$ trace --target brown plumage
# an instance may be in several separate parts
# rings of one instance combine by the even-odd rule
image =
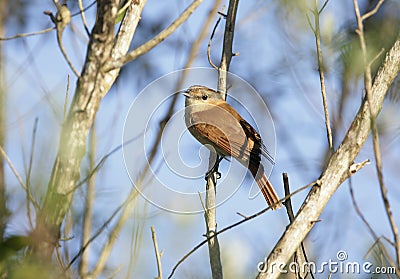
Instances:
[[[204,145],[208,144],[214,147],[219,154],[226,157],[231,156],[236,159],[249,170],[255,179],[267,203],[274,208],[282,206],[276,203],[280,200],[275,190],[265,174],[263,165],[261,163],[261,155],[264,155],[267,159],[272,160],[265,148],[263,144],[260,136],[251,125],[247,122],[223,99],[221,95],[213,90],[203,86],[191,86],[184,94],[186,98],[185,122],[189,130],[194,137]]]

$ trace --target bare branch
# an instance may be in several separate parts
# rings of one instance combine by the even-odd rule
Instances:
[[[357,214],[368,229],[370,233],[376,241],[378,238],[378,236],[377,235],[370,224],[369,223],[366,218],[363,214],[358,205],[355,198],[353,189],[352,184],[352,180],[350,177],[349,182],[349,189],[352,202],[354,208]]]
[[[221,62],[218,73],[218,90],[223,96],[226,100],[227,75],[229,70],[231,60],[234,55],[232,51],[233,41],[235,28],[236,16],[239,0],[230,0],[227,13],[226,20],[225,30]]]
[[[75,262],[82,254],[93,241],[109,226],[111,222],[123,208],[127,206],[127,204],[131,202],[131,200],[129,196],[122,204],[117,207],[117,208],[98,230],[94,233],[92,237],[82,246],[78,252],[71,260],[67,266],[65,267],[64,271],[68,271]]]
[[[55,4],[57,8],[57,13],[55,17],[51,12],[47,11],[44,13],[50,16],[51,20],[55,23],[57,32],[57,41],[59,45],[59,47],[67,63],[73,72],[77,77],[79,77],[79,73],[73,65],[67,54],[62,41],[62,35],[67,25],[70,23],[71,19],[71,15],[70,11],[66,5],[60,5],[57,1],[53,1]]]
[[[379,0],[379,1],[376,5],[374,9],[369,12],[368,12],[361,17],[362,22],[363,21],[367,19],[377,13],[381,5],[383,4],[384,0]]]
[[[394,220],[391,208],[387,195],[387,189],[385,185],[383,176],[382,167],[381,151],[380,150],[379,137],[378,128],[376,122],[376,118],[377,114],[372,111],[372,85],[371,64],[368,60],[366,43],[364,35],[364,30],[363,23],[364,17],[360,15],[360,13],[357,0],[353,0],[354,8],[358,26],[357,31],[360,41],[361,48],[363,56],[364,68],[364,84],[369,107],[370,113],[373,144],[374,152],[376,163],[376,169],[379,183],[380,187],[381,195],[392,232],[395,244],[396,257],[397,261],[397,265],[400,266],[400,243],[399,230]],[[379,1],[377,5],[373,11],[371,11],[371,15],[375,13],[379,8],[383,1]]]
[[[161,258],[161,254],[159,251],[154,226],[151,226],[151,230],[153,243],[156,257],[157,264],[158,276],[157,275],[156,279],[162,279],[162,271]]]
[[[206,186],[205,209],[204,216],[206,224],[206,236],[208,240],[209,260],[211,268],[212,274],[212,279],[223,278],[222,267],[220,256],[220,251],[218,239],[216,236],[217,231],[216,212],[216,189],[218,166],[218,155],[210,150],[209,163],[209,168],[213,170],[206,177]]]
[[[70,76],[68,73],[67,80],[67,86],[65,94],[64,108],[63,111],[63,123],[67,122],[66,121],[67,114],[67,110],[69,99],[70,80]]]
[[[86,32],[89,37],[90,35],[90,33],[87,23],[84,10],[82,0],[78,0],[78,4],[80,12],[83,25]]]
[[[169,26],[152,39],[140,46],[130,52],[120,59],[118,59],[111,63],[110,68],[107,68],[106,71],[113,70],[113,69],[122,67],[125,64],[148,52],[172,34],[181,24],[185,22],[188,18],[201,3],[204,0],[194,0],[190,6]]]
[[[354,163],[349,167],[349,171],[351,175],[355,174],[357,172],[362,168],[371,162],[369,161],[371,160],[367,159],[362,162],[360,163]]]
[[[253,219],[262,215],[273,208],[278,204],[285,201],[289,198],[301,192],[310,187],[315,185],[319,185],[319,180],[317,180],[304,186],[298,189],[292,193],[288,196],[286,196],[279,200],[276,204],[263,209],[260,211],[252,215],[248,216],[241,220],[226,227],[221,230],[217,231],[213,237],[214,237],[227,231],[232,229],[233,228],[249,221]],[[177,268],[192,254],[201,247],[208,242],[209,238],[208,238],[201,242],[193,248],[178,261],[173,268],[168,278],[172,278],[173,275]]]
[[[27,202],[26,206],[27,212],[27,216],[29,224],[31,229],[33,229],[33,225],[31,213],[30,202],[31,204],[30,191],[30,183],[32,170],[33,164],[34,153],[36,142],[37,130],[38,122],[38,118],[35,118],[35,120],[32,133],[31,146],[29,159],[29,163],[26,178],[26,184],[27,190],[26,188]]]
[[[120,216],[116,223],[115,227],[111,231],[108,237],[108,240],[101,251],[95,267],[90,275],[94,278],[97,278],[104,269],[113,247],[117,238],[117,237],[123,228],[126,222],[129,218],[133,209],[134,205],[133,201],[134,201],[140,193],[135,189],[137,188],[133,188],[126,200],[118,210],[121,209],[122,211]],[[142,179],[145,177],[141,174],[140,181],[135,182],[135,185],[139,185],[136,183],[143,183]]]
[[[116,239],[116,238],[129,216],[132,206],[128,206],[131,201],[137,196],[138,192],[134,190],[132,190],[128,198],[118,210],[122,210],[121,215],[117,221],[117,224],[110,233],[110,239]],[[130,34],[124,29],[133,24],[128,22],[130,22],[129,18],[134,18],[139,19],[140,13],[133,12],[128,9],[125,15],[125,17],[121,25],[117,41],[114,47],[113,54],[116,59],[121,52],[121,48],[118,43],[122,43],[127,41],[126,38]],[[103,249],[100,255],[100,258],[94,270],[91,275],[97,275],[103,270],[105,263],[114,244],[114,241],[110,241]],[[135,183],[135,185],[142,183],[149,169],[148,168],[157,152],[159,146],[158,139],[161,139],[163,129],[163,125],[159,132],[160,137],[157,136],[148,160],[149,163],[143,171]],[[198,51],[199,43],[204,39],[205,31],[203,31],[198,35],[198,40],[194,43],[185,67],[190,67]],[[173,110],[175,106],[176,98],[174,98],[167,113],[165,119],[161,122],[166,123],[173,113]],[[82,181],[78,185],[87,180],[102,164],[104,161],[103,158],[100,162],[89,175],[89,176]],[[89,242],[81,248],[80,253],[75,256],[74,260],[80,256],[89,243]],[[207,26],[209,21],[208,19],[204,24]],[[112,153],[120,148],[118,147],[112,151]],[[121,47],[126,48],[130,45],[125,45]],[[116,72],[116,70],[109,72],[110,73]],[[90,242],[94,240],[93,236],[90,241]],[[96,235],[100,235],[99,231]],[[140,2],[144,5],[143,1]],[[73,263],[71,262],[69,266]]]
[[[85,206],[83,220],[82,232],[81,247],[82,247],[89,242],[92,226],[92,217],[93,205],[95,197],[95,175],[91,175],[88,181],[85,202]],[[88,155],[89,159],[89,171],[93,170],[95,167],[96,140],[96,126],[94,122],[90,132],[89,141],[89,151]],[[89,270],[89,243],[86,249],[82,253],[82,255],[79,267],[79,273],[82,279],[85,277]]]
[[[325,119],[325,123],[327,134],[329,148],[332,153],[333,149],[332,133],[329,114],[325,82],[324,69],[322,55],[321,43],[320,24],[320,17],[319,19],[320,14],[328,2],[327,0],[319,13],[316,5],[313,13],[314,15],[314,21],[315,27],[314,31],[317,51],[318,69],[320,80],[321,91],[324,111]]]
[[[318,14],[321,14],[327,5],[329,1],[330,0],[326,0],[320,9],[318,10]]]
[[[212,62],[211,57],[211,46],[212,40],[215,34],[215,32],[222,18],[222,15],[220,15],[220,16],[215,24],[209,40],[207,48],[207,56],[209,64],[215,69],[218,70],[218,67]]]
[[[216,236],[217,229],[216,214],[216,191],[217,175],[219,163],[218,155],[211,151],[210,150],[209,163],[210,174],[206,174],[206,197],[205,199],[206,209],[204,213],[207,231],[209,258],[212,274],[212,278],[215,279],[223,278],[222,265],[220,255],[220,251],[218,239]],[[229,66],[232,56],[232,48],[235,25],[236,16],[239,0],[230,0],[227,14],[225,27],[223,47],[220,67],[218,69],[218,90],[224,97],[226,100],[227,75],[229,70]]]
[[[349,189],[352,202],[352,203],[357,214],[366,226],[373,239],[375,240],[374,244],[371,247],[367,252],[364,257],[367,257],[372,250],[375,246],[376,245],[378,245],[379,249],[381,252],[384,258],[390,265],[391,266],[395,267],[396,264],[392,261],[390,256],[386,249],[386,247],[381,242],[381,238],[385,239],[389,243],[394,246],[395,246],[393,242],[388,239],[384,236],[378,237],[378,236],[363,214],[356,201],[352,185],[352,181],[350,177],[349,182]],[[400,275],[400,269],[396,268],[396,273],[399,277]]]
[[[32,196],[28,189],[27,185],[24,182],[22,178],[13,164],[11,160],[1,145],[0,147],[0,152],[2,156],[3,156],[10,168],[13,173],[17,179],[19,183],[25,191],[29,199],[35,207],[36,209],[40,208],[38,204]]]
[[[349,169],[364,143],[367,139],[370,132],[370,111],[367,100],[364,100],[344,139],[339,147],[329,160],[326,170],[322,173],[319,185],[313,187],[292,224],[286,230],[268,257],[266,272],[259,273],[257,278],[278,278],[280,274],[276,269],[272,272],[271,267],[281,264],[287,263],[300,244],[312,228],[330,199],[340,185],[349,175]],[[393,46],[387,54],[384,62],[377,74],[372,89],[374,93],[371,101],[373,114],[377,114],[380,111],[384,97],[390,85],[400,70],[400,35]]]
[[[57,28],[53,26],[53,27],[48,28],[43,30],[38,31],[29,33],[25,33],[17,34],[13,36],[7,37],[0,37],[0,41],[6,40],[10,40],[18,38],[33,36],[38,35],[44,34],[52,31],[56,29]]]
[[[287,173],[282,173],[283,177],[285,196],[289,197],[284,201],[284,205],[286,208],[290,224],[294,221],[294,214],[291,201],[291,195],[290,190],[289,179]],[[299,267],[304,265],[302,264],[308,262],[308,260],[303,241],[301,244],[298,248],[294,254],[294,261],[297,262]],[[308,273],[308,271],[304,270],[296,270],[296,278],[306,278]],[[315,277],[314,276],[310,270],[310,274],[313,279]]]
[[[78,80],[75,93],[66,121],[62,127],[58,153],[54,163],[45,198],[41,209],[38,213],[35,234],[42,239],[32,244],[34,254],[40,258],[49,259],[60,237],[60,227],[70,207],[73,195],[73,190],[80,175],[80,165],[85,152],[88,132],[93,122],[102,98],[109,91],[107,86],[109,81],[104,79],[103,68],[98,66],[104,64],[110,57],[114,41],[114,27],[117,8],[112,0],[98,1],[96,22],[94,26],[92,36],[102,39],[90,40],[85,65],[81,75]]]

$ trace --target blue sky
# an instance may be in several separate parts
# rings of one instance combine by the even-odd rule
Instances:
[[[315,53],[314,37],[303,14],[296,9],[282,8],[278,2],[242,1],[239,7],[233,52],[241,52],[232,60],[231,71],[252,85],[262,97],[272,116],[276,135],[276,150],[275,165],[269,178],[283,196],[281,173],[288,172],[292,191],[318,178],[327,143]],[[67,74],[71,74],[70,102],[74,91],[76,80],[61,55],[53,33],[4,42],[6,77],[6,85],[8,89],[7,140],[6,151],[19,171],[23,175],[29,153],[34,119],[39,118],[34,158],[32,183],[38,197],[45,188],[57,150],[65,97]],[[98,161],[122,142],[124,126],[131,124],[133,131],[140,134],[144,132],[129,122],[125,123],[131,104],[147,85],[163,76],[182,68],[191,44],[194,40],[211,5],[210,1],[205,1],[187,22],[172,36],[153,50],[128,65],[123,77],[104,99],[96,118],[97,140],[96,157]],[[164,273],[168,274],[177,260],[203,239],[205,228],[202,214],[177,214],[160,209],[140,197],[136,200],[134,213],[119,238],[109,261],[110,270],[122,265],[121,278],[127,268],[135,235],[140,234],[141,243],[135,258],[133,278],[146,278],[157,275],[150,231],[151,224],[156,229],[159,246],[164,252],[162,259]],[[345,250],[352,261],[361,261],[374,241],[356,214],[349,195],[349,184],[345,181],[333,197],[306,242],[309,258],[319,261],[335,259],[337,250]],[[265,214],[220,236],[223,264],[229,278],[230,267],[238,276],[247,277],[257,274],[256,265],[273,248],[289,221],[284,210]],[[335,35],[355,19],[349,0],[329,3],[321,18],[324,57],[327,68],[327,86],[329,107],[333,110],[337,109],[341,89],[337,53],[332,48]],[[96,178],[96,196],[94,226],[100,226],[129,193],[132,185],[125,167],[122,149],[108,159]],[[380,119],[388,131],[388,136],[381,139],[385,180],[395,220],[400,220],[400,191],[398,187],[398,168],[400,157],[398,108],[386,101]],[[370,164],[351,179],[356,199],[363,213],[379,236],[392,237],[382,205],[374,165]],[[217,209],[218,229],[242,219],[236,212],[250,215],[265,207],[265,202],[261,196],[251,200],[247,197],[252,179],[245,179],[240,189]],[[7,168],[7,185],[10,198],[9,207],[14,212],[8,228],[8,234],[24,234],[29,230],[24,204],[24,194],[11,172]],[[164,2],[148,1],[143,14],[143,24],[167,26],[191,1],[176,1]],[[72,20],[75,32],[67,28],[64,38],[66,48],[79,72],[84,61],[86,40],[79,16]],[[51,1],[37,1],[28,11],[28,24],[21,30],[8,26],[6,35],[43,29],[50,26],[49,19],[41,13],[45,10],[54,10]],[[178,270],[176,278],[191,277],[209,277],[208,252],[205,245],[187,260]],[[362,83],[357,81],[344,112],[344,128],[335,132],[339,143],[357,110],[362,92]],[[184,147],[167,143],[167,149],[180,150],[184,159],[197,161],[200,145],[187,135],[183,141]],[[124,155],[129,157],[133,165],[143,167],[146,162],[142,155],[143,145],[134,141]],[[171,183],[184,180],[172,172],[161,172],[168,169],[162,157],[158,156],[153,167],[160,170],[161,178]],[[213,42],[212,58],[218,62],[224,26],[220,25]],[[207,42],[203,42],[194,67],[209,67],[205,53]],[[75,195],[74,209],[78,219],[81,214],[84,191],[79,190]],[[370,139],[358,157],[359,162],[367,158],[374,162]],[[139,26],[132,45],[136,45],[152,37]],[[151,141],[158,129],[157,114],[145,134]],[[103,234],[94,244],[91,258],[95,261],[97,253],[105,239]],[[147,91],[148,101],[172,94],[168,90],[161,93]],[[299,208],[307,193],[303,192],[293,198],[294,210]],[[79,244],[77,240],[66,244],[74,255]],[[204,184],[204,178],[189,181],[201,190]],[[230,163],[223,161],[221,171],[224,179]],[[139,116],[149,111],[149,107],[143,106],[135,111]],[[93,24],[94,8],[87,12],[89,25]],[[176,110],[182,110],[185,99],[179,97]],[[262,119],[262,114],[252,108],[250,114]],[[149,179],[148,187],[154,190],[157,184]],[[173,198],[163,200],[167,205],[176,202]],[[88,171],[84,160],[82,172]],[[160,106],[158,114],[162,115],[164,107]],[[141,169],[134,169],[133,174],[138,174]],[[209,87],[217,81],[209,80]]]

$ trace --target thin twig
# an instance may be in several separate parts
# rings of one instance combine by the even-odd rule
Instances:
[[[319,185],[319,180],[316,180],[298,189],[292,193],[288,196],[286,196],[281,199],[275,204],[263,209],[256,213],[245,218],[226,227],[216,232],[212,237],[216,237],[216,236],[225,232],[233,228],[251,220],[262,215],[273,208],[274,207],[289,198],[310,187],[314,185]],[[176,270],[179,266],[181,264],[192,254],[201,247],[209,241],[209,240],[208,236],[206,239],[201,242],[193,248],[178,261],[173,268],[168,278],[172,278],[173,275]]]
[[[354,8],[358,26],[356,30],[360,40],[360,43],[363,56],[364,72],[364,83],[370,114],[371,128],[372,132],[373,146],[376,164],[376,169],[382,198],[385,208],[386,213],[392,232],[395,244],[396,258],[397,265],[400,266],[400,241],[399,230],[394,219],[389,201],[387,195],[387,189],[384,182],[382,167],[382,161],[379,140],[379,135],[376,120],[376,114],[372,110],[372,77],[370,63],[368,62],[367,49],[364,33],[363,18],[360,14],[357,0],[353,0]],[[376,13],[383,1],[379,1],[373,12]]]
[[[333,195],[341,184],[348,178],[350,174],[348,169],[352,164],[370,135],[371,128],[370,115],[368,103],[364,100],[346,133],[343,140],[328,162],[326,168],[320,176],[320,184],[313,187],[302,205],[293,222],[285,231],[267,258],[266,264],[267,270],[259,273],[257,278],[277,278],[282,274],[276,271],[272,271],[271,267],[288,262],[295,251],[302,241],[314,226],[320,215]],[[373,88],[373,112],[377,113],[381,110],[383,101],[391,84],[400,71],[400,33],[393,45],[387,53],[384,61],[382,65],[375,76]]]
[[[97,164],[90,172],[85,178],[78,182],[77,182],[76,186],[71,192],[71,193],[83,185],[88,181],[89,181],[92,176],[97,172],[98,172],[103,165],[109,157],[121,149],[122,147],[131,143],[138,139],[141,135],[140,135],[124,142],[120,145],[116,147],[107,154],[103,156]]]
[[[201,25],[203,27],[198,35],[196,36],[197,38],[195,42],[193,42],[192,46],[189,52],[188,57],[183,67],[183,69],[187,69],[191,67],[192,66],[194,61],[198,54],[201,44],[206,37],[207,35],[213,19],[218,10],[218,9],[222,2],[222,0],[216,0],[213,5],[210,9],[207,17]],[[181,76],[175,88],[176,92],[182,89],[183,83],[186,78],[188,71],[183,71]],[[175,103],[178,96],[174,95],[174,101]]]
[[[216,210],[216,188],[218,167],[219,165],[218,155],[210,151],[209,162],[209,169],[213,171],[208,175],[206,175],[206,196],[205,201],[206,205],[206,209],[204,213],[207,231],[209,259],[213,279],[218,279],[223,278],[222,266],[218,238],[216,237],[217,233]],[[227,13],[225,26],[223,47],[220,66],[218,69],[218,90],[226,100],[227,76],[232,56],[232,48],[234,33],[236,16],[239,0],[230,0]]]
[[[221,62],[218,73],[218,92],[222,94],[222,95],[226,100],[227,82],[227,77],[232,57],[234,56],[232,50],[234,36],[236,17],[239,0],[230,0],[229,3],[226,19],[226,22],[224,34],[223,48],[222,53]]]
[[[24,182],[22,178],[19,174],[12,162],[5,151],[1,145],[0,148],[0,152],[2,156],[6,159],[7,163],[21,186],[25,191],[27,194],[29,199],[37,210],[39,208],[39,204],[35,201],[33,197],[29,191],[28,188]]]
[[[95,197],[95,175],[91,175],[88,181],[85,202],[85,207],[83,219],[82,234],[81,246],[83,246],[87,243],[90,238],[90,234],[92,229],[92,217],[93,205]],[[96,141],[96,126],[94,121],[91,129],[89,139],[89,150],[88,154],[89,160],[89,170],[93,170],[95,167]],[[89,270],[89,244],[85,250],[83,251],[79,267],[79,273],[82,279],[86,276]]]
[[[367,64],[371,67],[372,64],[377,60],[378,60],[378,59],[384,52],[385,50],[386,49],[382,48],[381,49],[374,58],[370,61],[369,60],[369,64]]]
[[[71,232],[74,226],[75,222],[74,217],[76,216],[74,213],[73,209],[71,209],[66,216],[63,228],[63,235],[65,236],[60,238],[60,241],[68,241],[72,239]],[[70,246],[66,244],[62,245],[57,244],[55,249],[59,248],[63,248],[63,258],[62,256],[60,263],[59,261],[60,267],[60,269],[63,270],[65,269],[65,265],[70,261]]]
[[[82,254],[93,241],[108,227],[111,222],[120,211],[131,201],[130,197],[127,198],[121,205],[116,208],[116,209],[111,215],[104,223],[93,235],[80,249],[78,252],[71,260],[64,270],[65,271],[69,270],[72,265]]]
[[[211,45],[213,38],[215,34],[215,32],[223,16],[221,14],[220,16],[215,24],[209,40],[207,48],[207,56],[209,64],[215,69],[218,70],[218,67],[212,62],[211,55]]]
[[[161,257],[161,253],[159,252],[156,235],[154,226],[151,226],[151,230],[153,243],[156,257],[157,264],[158,276],[157,275],[156,279],[162,279],[162,272]]]
[[[289,196],[289,198],[285,200],[284,205],[286,208],[290,224],[294,221],[294,215],[290,194],[290,188],[289,181],[287,173],[283,173],[282,175],[283,177],[285,196]],[[305,266],[302,264],[308,262],[308,258],[306,252],[304,244],[302,241],[300,246],[297,250],[294,255],[294,261],[297,262],[299,267]],[[314,276],[311,270],[308,271],[304,270],[299,269],[301,270],[296,269],[296,273],[297,278],[306,278],[308,273],[309,272],[312,278],[314,278]]]
[[[66,123],[67,111],[69,99],[70,80],[70,76],[68,73],[67,78],[67,86],[65,94],[64,108],[63,111],[63,123]]]
[[[29,33],[22,33],[18,34],[8,37],[0,37],[0,41],[6,40],[10,40],[18,38],[27,37],[44,34],[52,31],[56,29],[56,27],[54,26],[43,30],[38,31]]]
[[[315,8],[313,12],[314,16],[314,30],[317,52],[318,65],[318,69],[320,80],[321,92],[323,104],[325,119],[325,123],[327,134],[329,148],[332,153],[333,149],[333,144],[332,133],[329,114],[325,83],[324,68],[323,63],[321,43],[320,22],[320,14],[328,3],[328,1],[326,1],[320,11],[318,11],[317,1]]]
[[[285,199],[284,205],[286,208],[290,224],[294,219],[294,214],[291,201],[291,200],[290,196],[286,201]],[[282,174],[283,178],[285,195],[286,196],[290,195],[290,189],[288,176],[287,172]]]
[[[376,5],[374,9],[369,12],[366,13],[361,17],[362,21],[363,21],[377,13],[381,5],[383,4],[384,0],[379,0],[379,1]]]
[[[117,237],[120,233],[129,217],[134,206],[133,202],[138,196],[140,192],[136,189],[140,189],[142,185],[150,185],[151,181],[145,183],[146,174],[148,173],[143,172],[137,179],[133,184],[136,187],[133,187],[130,193],[120,209],[119,207],[117,211],[122,210],[119,218],[116,222],[116,224],[109,234],[108,239],[101,252],[98,258],[96,265],[93,269],[92,273],[90,275],[95,278],[97,278],[106,265],[108,259],[112,249],[117,239]],[[161,165],[161,163],[159,167],[155,168],[156,173]]]
[[[97,0],[94,0],[93,2],[78,12],[75,13],[70,16],[73,17],[74,17],[80,14],[81,14],[81,13],[86,11],[97,3]]]
[[[30,196],[30,187],[31,183],[30,183],[33,164],[34,152],[36,140],[38,122],[38,118],[35,118],[34,126],[33,127],[31,145],[30,153],[29,162],[26,180],[26,184],[27,188],[26,191],[27,201],[27,205],[26,205],[28,221],[31,229],[33,229],[33,225],[31,213],[30,209],[30,205],[31,199],[29,198]]]
[[[55,21],[55,23],[57,31],[57,41],[60,49],[66,61],[70,68],[77,77],[81,76],[72,63],[63,45],[62,36],[63,33],[67,25],[70,23],[71,19],[71,14],[67,6],[62,5],[64,6],[57,5],[56,23]]]
[[[239,212],[236,212],[236,214],[244,218],[247,218],[247,216]]]
[[[324,10],[327,5],[329,1],[330,0],[326,0],[320,9],[319,8],[318,14],[321,14],[323,10]]]
[[[378,237],[377,235],[370,224],[369,223],[366,218],[363,214],[358,205],[355,198],[352,184],[352,180],[350,177],[349,182],[349,187],[350,195],[352,202],[354,208],[357,214],[364,224],[365,224],[369,231],[372,236],[375,240],[379,238]]]
[[[365,225],[374,240],[374,243],[364,256],[364,258],[367,257],[370,252],[377,243],[378,245],[380,250],[385,258],[385,259],[390,265],[391,266],[395,266],[395,264],[391,259],[391,258],[388,253],[385,246],[381,243],[380,239],[382,238],[386,240],[390,245],[395,246],[393,242],[388,239],[384,236],[378,237],[377,233],[375,232],[370,224],[364,215],[359,207],[354,194],[351,177],[350,176],[349,183],[349,187],[350,195],[354,209],[355,209],[356,213]],[[399,268],[396,268],[396,274],[400,275],[400,271]]]
[[[354,163],[349,167],[349,171],[351,175],[355,174],[358,171],[365,166],[370,163],[370,160],[368,159],[364,160],[363,162],[359,163]]]
[[[172,34],[179,26],[185,22],[188,18],[201,3],[204,0],[194,0],[190,6],[173,22],[165,29],[162,31],[152,39],[148,41],[142,45],[133,50],[120,59],[115,60],[111,63],[110,67],[106,67],[105,71],[110,71],[114,69],[122,67],[125,64],[148,52]]]
[[[114,237],[119,233],[120,229],[125,222],[126,218],[130,211],[127,206],[131,200],[137,196],[137,191],[133,190],[132,189],[131,193],[122,205],[119,206],[111,216],[95,234],[81,247],[80,251],[76,254],[67,267],[68,270],[74,262],[79,258],[91,242],[93,242],[102,232],[108,225],[111,221],[117,214],[119,212],[124,209],[118,221],[116,226],[110,234]],[[128,144],[132,142],[141,136],[140,135],[132,139],[115,148],[109,153],[103,157],[93,170],[81,181],[77,183],[77,185],[73,191],[77,188],[84,184],[89,178],[99,170],[109,156],[110,156],[117,151],[123,146]],[[148,163],[146,167],[142,172],[135,184],[141,183],[146,175],[149,169],[148,167],[152,162],[157,152],[159,146],[156,139],[155,143],[151,149],[152,150],[148,160]],[[101,263],[99,261],[92,275],[94,274],[98,274],[103,267],[104,259],[106,259],[110,249],[105,247],[102,253],[106,253],[101,256]],[[199,42],[194,42],[191,53],[186,64],[188,68],[193,61],[195,56],[198,51]],[[172,102],[168,111],[165,119],[169,119],[173,113],[175,102]],[[206,32],[201,32],[199,36],[199,40],[203,40]],[[106,246],[111,248],[114,242],[113,242]],[[121,31],[123,29],[124,21],[120,28]],[[162,134],[163,128],[161,128],[159,134],[163,135]],[[127,12],[130,12],[129,8]],[[207,22],[204,23],[207,25]]]
[[[80,12],[83,25],[86,32],[89,37],[90,35],[90,33],[87,23],[84,10],[82,2],[82,0],[78,0],[78,4]]]

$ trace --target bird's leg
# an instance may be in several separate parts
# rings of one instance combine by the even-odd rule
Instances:
[[[218,171],[219,163],[225,158],[222,156],[217,155],[216,161],[215,162],[212,168],[206,173],[205,177],[206,181],[213,173],[216,173],[217,175],[216,179],[219,179],[221,177],[221,173]]]

